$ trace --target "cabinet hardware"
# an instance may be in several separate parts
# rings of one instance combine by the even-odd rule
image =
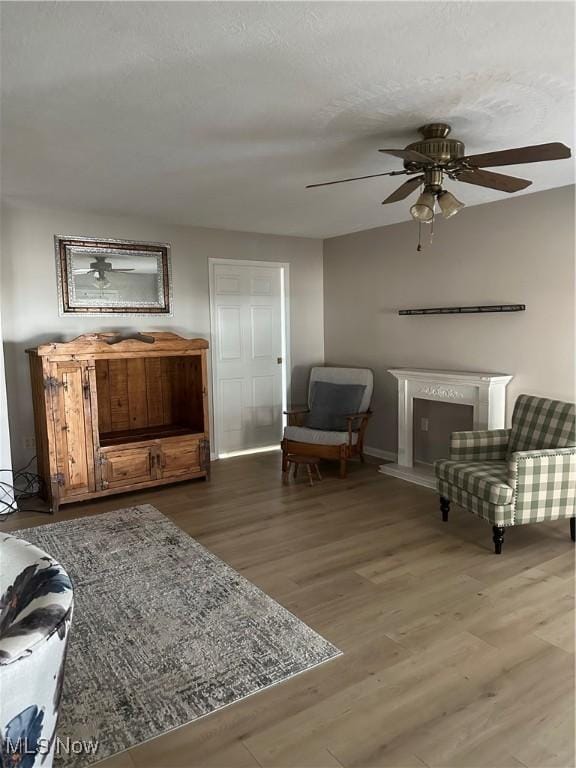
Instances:
[[[48,376],[44,378],[44,386],[45,390],[55,390],[63,386],[63,382],[52,376]]]
[[[59,486],[64,486],[65,484],[65,479],[63,473],[57,473],[51,477],[51,481]]]

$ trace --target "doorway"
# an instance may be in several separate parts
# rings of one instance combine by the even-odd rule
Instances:
[[[209,259],[214,435],[214,453],[220,458],[279,448],[285,422],[284,411],[288,403],[289,359],[289,265],[284,263],[220,259]]]

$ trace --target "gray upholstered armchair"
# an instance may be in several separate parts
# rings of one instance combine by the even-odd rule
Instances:
[[[308,455],[340,462],[340,476],[345,478],[347,460],[357,455],[363,461],[363,444],[366,427],[371,414],[370,407],[373,390],[373,374],[371,369],[334,367],[312,367],[308,392],[308,406],[287,410],[288,425],[285,429],[282,443],[283,461],[283,472],[287,467],[288,454]]]
[[[443,521],[447,521],[451,501],[492,524],[496,555],[501,553],[505,528],[516,525],[569,518],[572,540],[576,538],[575,522],[576,466],[575,404],[520,394],[515,404],[511,429],[459,432],[452,433],[449,459],[437,460],[435,467]]]

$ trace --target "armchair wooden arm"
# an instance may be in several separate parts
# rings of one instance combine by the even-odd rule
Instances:
[[[287,409],[283,413],[288,416],[288,426],[302,426],[303,418],[304,414],[309,413],[309,408],[306,406],[297,406]]]
[[[364,412],[346,416],[348,424],[348,433],[349,447],[353,448],[353,442],[352,435],[357,432],[357,444],[360,454],[362,454],[364,434],[367,426],[368,421],[372,414],[371,411]]]

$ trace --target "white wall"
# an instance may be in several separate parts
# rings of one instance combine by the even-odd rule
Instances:
[[[65,340],[93,330],[112,330],[121,328],[170,330],[188,337],[210,338],[208,277],[208,257],[215,257],[290,262],[292,399],[295,403],[303,400],[309,366],[323,362],[323,277],[322,244],[320,240],[265,235],[177,226],[150,220],[12,205],[4,207],[2,224],[2,323],[14,466],[25,464],[31,456],[24,448],[24,438],[33,434],[32,406],[26,348],[48,340]],[[53,238],[55,234],[92,236],[169,242],[172,246],[172,267],[174,287],[174,317],[143,318],[87,318],[79,316],[58,317],[58,309]]]
[[[451,220],[438,222],[434,245],[417,253],[417,224],[410,222],[374,229],[324,241],[325,363],[365,366],[375,369],[374,416],[367,435],[367,445],[386,451],[397,450],[397,385],[387,368],[407,366],[511,373],[515,376],[508,388],[508,419],[517,395],[523,392],[573,401],[574,395],[574,187],[566,187],[465,209]],[[455,316],[398,317],[397,310],[403,308],[509,303],[526,303],[526,313]]]
[[[8,408],[5,381],[5,370],[3,349],[2,342],[2,329],[0,324],[0,481],[7,483],[10,487],[12,483],[12,470],[8,414]],[[14,499],[13,492],[7,487],[4,488],[0,487],[0,514],[7,512]],[[2,312],[1,301],[0,295],[0,320]],[[2,278],[0,265],[0,284]]]

